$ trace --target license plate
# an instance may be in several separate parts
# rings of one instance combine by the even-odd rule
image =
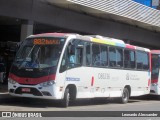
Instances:
[[[22,92],[30,92],[31,91],[30,88],[22,88]]]

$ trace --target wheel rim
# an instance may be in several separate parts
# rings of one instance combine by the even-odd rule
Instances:
[[[68,107],[70,99],[70,95],[69,92],[67,92],[65,100],[65,106]]]
[[[124,90],[123,95],[122,97],[124,101],[127,101],[128,99],[128,92],[125,91],[127,90]]]
[[[67,95],[67,99],[66,97],[67,104],[69,104],[70,96],[69,92]]]

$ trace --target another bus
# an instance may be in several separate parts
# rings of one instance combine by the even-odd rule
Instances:
[[[152,67],[151,78],[151,89],[150,93],[154,95],[160,95],[160,75],[159,77],[160,69],[160,50],[151,50],[151,67],[152,65],[151,69]]]
[[[78,34],[56,33],[46,33],[44,34],[32,35],[27,38],[23,42],[20,47],[16,55],[15,59],[11,68],[8,80],[8,89],[10,94],[14,96],[25,97],[40,98],[51,99],[55,99],[62,100],[62,106],[67,107],[70,102],[80,98],[99,98],[118,97],[121,103],[127,103],[130,96],[138,96],[146,94],[149,94],[150,90],[151,69],[150,64],[150,50],[145,48],[139,47],[134,46],[127,44],[120,40],[99,36],[83,36]]]

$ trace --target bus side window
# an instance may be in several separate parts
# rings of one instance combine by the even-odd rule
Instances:
[[[83,60],[84,50],[84,44],[85,42],[80,40],[76,40],[79,41],[77,45],[76,46],[76,55],[75,53],[76,57],[76,61],[77,67],[80,66],[84,65],[83,64]]]
[[[97,44],[92,44],[92,62],[93,66],[100,66],[101,65],[100,56],[100,46]]]
[[[108,66],[108,50],[107,46],[101,45],[100,46],[101,50],[100,54],[101,66],[105,67]]]
[[[109,66],[112,67],[116,67],[116,49],[112,47],[109,47]]]
[[[149,62],[148,58],[149,58],[147,53],[141,51],[137,51],[136,53],[137,61],[137,69],[146,70],[150,69],[149,68]]]
[[[71,68],[82,66],[83,62],[83,53],[84,41],[78,40],[73,40],[72,43],[73,44],[68,46],[69,50],[69,55],[68,53],[69,60],[68,67]]]
[[[124,67],[126,68],[130,68],[134,69],[135,67],[135,52],[130,50],[124,50]]]
[[[135,51],[131,51],[130,54],[131,67],[133,69],[135,69],[136,65],[135,55]]]
[[[78,46],[78,48],[76,50],[76,64],[80,66],[82,66],[83,60],[83,48],[80,48],[83,46]]]
[[[70,42],[67,48],[67,55],[68,59],[67,57],[68,61],[68,68],[73,68],[75,65],[75,60],[76,62],[75,57],[75,45],[72,41],[71,44]]]
[[[117,67],[123,67],[123,49],[117,48],[116,51],[116,55],[117,63]]]
[[[75,46],[71,43],[69,43],[65,50],[64,54],[63,55],[62,61],[61,62],[60,73],[61,73],[65,71],[69,68],[71,68],[71,64],[73,67],[74,63],[74,59],[75,51]]]
[[[68,49],[66,49],[63,55],[62,61],[61,62],[60,73],[64,72],[65,70],[66,72],[68,60]]]
[[[86,66],[91,66],[91,53],[90,44],[88,42],[86,45]]]

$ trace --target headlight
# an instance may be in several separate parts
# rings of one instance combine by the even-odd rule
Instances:
[[[49,81],[41,83],[40,84],[41,87],[47,87],[52,85],[55,84],[55,81],[51,80],[53,81]]]
[[[15,84],[18,83],[10,78],[8,78],[8,82],[12,84]]]
[[[157,86],[159,84],[156,83],[152,83],[152,86]]]

